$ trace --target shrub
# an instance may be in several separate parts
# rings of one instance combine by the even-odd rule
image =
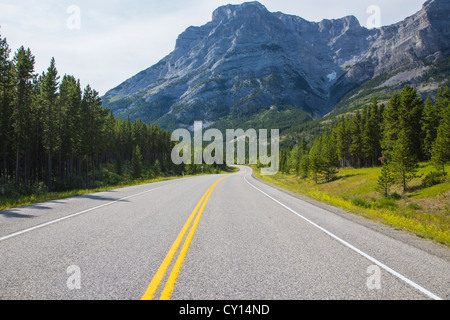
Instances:
[[[407,206],[407,208],[414,210],[421,210],[422,208],[421,206],[416,203],[409,203]]]
[[[446,176],[443,172],[430,172],[430,173],[426,175],[422,182],[421,187],[424,188],[430,187],[435,185],[440,184],[445,182]]]
[[[394,199],[390,197],[384,197],[377,200],[376,199],[375,205],[377,208],[381,208],[392,209],[396,208],[396,204]]]
[[[401,195],[396,192],[395,192],[391,194],[390,197],[391,199],[396,200],[400,200],[402,198]]]
[[[366,208],[370,208],[371,206],[371,204],[364,200],[359,198],[357,198],[352,200],[352,204],[358,206]]]
[[[18,187],[13,183],[7,183],[0,186],[0,196],[2,196],[10,198],[15,198],[19,197],[22,193],[19,187]]]

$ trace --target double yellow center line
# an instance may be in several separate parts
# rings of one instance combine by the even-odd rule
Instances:
[[[206,204],[208,201],[211,194],[219,182],[228,177],[227,175],[214,183],[203,196],[195,208],[175,241],[169,251],[163,262],[155,275],[148,288],[140,300],[152,300],[169,266],[188,230],[195,217],[195,220],[186,239],[168,279],[161,295],[160,300],[169,300],[171,295],[180,270],[192,240]]]

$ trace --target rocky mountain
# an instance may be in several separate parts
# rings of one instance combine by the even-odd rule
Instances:
[[[348,16],[340,19],[311,22],[296,16],[269,12],[262,4],[255,2],[222,6],[214,11],[211,22],[199,27],[190,27],[178,37],[174,51],[153,66],[141,72],[110,91],[103,98],[104,104],[110,107],[116,116],[149,121],[168,129],[191,126],[194,120],[202,120],[209,124],[231,118],[244,120],[274,109],[286,111],[285,118],[289,121],[320,117],[330,112],[344,96],[365,82],[385,74],[385,85],[398,83],[399,74],[402,82],[409,80],[436,62],[450,55],[450,2],[446,0],[430,0],[425,3],[421,11],[396,24],[370,30],[362,26],[354,16]]]

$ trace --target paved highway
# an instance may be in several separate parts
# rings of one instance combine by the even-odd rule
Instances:
[[[448,249],[327,206],[316,203],[277,189],[254,179],[249,168],[241,167],[241,171],[235,174],[192,177],[126,188],[34,205],[0,212],[0,299],[125,300],[171,299],[176,300],[241,300],[364,299],[450,299],[450,255]]]

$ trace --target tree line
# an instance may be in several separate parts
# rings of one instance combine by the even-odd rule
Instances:
[[[115,118],[107,107],[103,107],[98,93],[88,85],[82,89],[79,81],[73,75],[64,75],[61,79],[56,68],[55,59],[51,60],[50,65],[46,71],[39,75],[35,73],[35,58],[29,49],[22,47],[10,58],[11,51],[5,38],[0,37],[0,185],[13,185],[24,190],[29,190],[37,184],[50,191],[95,187],[101,174],[98,169],[107,164],[114,164],[114,174],[122,174],[126,168],[132,178],[140,178],[144,173],[156,175],[173,170],[183,170],[171,166],[170,156],[173,145],[170,132],[138,120],[134,122]]]
[[[448,87],[441,87],[434,100],[428,97],[425,102],[421,99],[417,91],[408,84],[399,92],[394,93],[386,105],[379,103],[376,98],[368,105],[350,115],[341,116],[333,125],[327,127],[322,134],[311,141],[307,141],[303,137],[301,142],[290,149],[281,151],[280,163],[281,171],[286,172],[295,171],[297,175],[303,178],[312,178],[317,182],[324,181],[328,182],[334,180],[339,168],[350,167],[364,167],[383,166],[382,174],[379,183],[387,194],[388,186],[396,182],[406,190],[409,181],[414,178],[420,161],[430,161],[445,175],[445,165],[450,162],[450,91]]]

